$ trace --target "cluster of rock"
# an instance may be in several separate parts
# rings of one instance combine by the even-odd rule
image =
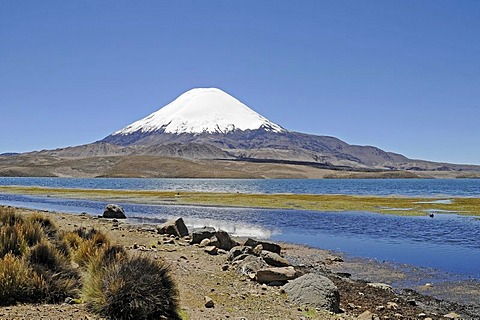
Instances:
[[[225,270],[233,269],[259,283],[274,286],[281,286],[291,301],[300,306],[307,306],[324,309],[335,313],[339,312],[339,293],[337,288],[331,280],[318,274],[304,274],[295,268],[286,258],[281,256],[281,246],[273,242],[250,239],[241,244],[231,238],[227,231],[217,230],[211,227],[196,228],[190,234],[182,218],[177,219],[169,221],[157,228],[158,233],[181,238],[188,236],[190,240],[190,244],[203,248],[206,253],[213,255],[224,254],[227,261],[221,269]],[[210,307],[213,302],[208,302]]]

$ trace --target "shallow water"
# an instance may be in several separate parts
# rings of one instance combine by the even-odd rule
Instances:
[[[145,205],[124,203],[122,204],[131,220],[149,223],[160,223],[170,218],[182,216],[189,227],[199,227],[207,225],[223,229],[235,235],[267,238],[301,244],[343,252],[353,256],[370,258],[436,269],[465,278],[480,279],[480,220],[470,217],[447,214],[437,214],[433,219],[427,216],[421,217],[405,217],[363,212],[318,212],[314,211],[204,207],[169,205]],[[101,214],[107,203],[87,200],[71,200],[48,197],[37,197],[17,195],[0,195],[0,204],[73,213],[86,212],[93,215]]]

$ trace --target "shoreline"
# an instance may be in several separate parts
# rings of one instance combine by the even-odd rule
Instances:
[[[40,212],[54,219],[61,229],[69,229],[80,226],[98,228],[105,231],[108,237],[114,241],[129,248],[136,244],[137,249],[131,251],[162,257],[174,266],[175,277],[182,281],[180,286],[181,306],[190,315],[190,319],[224,319],[226,315],[237,317],[245,316],[249,319],[257,319],[256,315],[262,314],[262,319],[269,319],[266,314],[275,315],[275,312],[290,312],[286,318],[294,319],[293,314],[305,315],[308,310],[293,306],[284,299],[278,288],[273,287],[264,289],[234,273],[221,271],[221,267],[224,263],[224,256],[210,256],[204,253],[202,249],[184,245],[181,241],[173,245],[159,245],[163,236],[152,232],[152,225],[121,222],[116,226],[110,219],[100,219],[95,216],[26,209],[19,208],[20,213]],[[313,319],[353,319],[366,310],[376,313],[383,311],[374,309],[391,301],[399,306],[395,312],[402,314],[408,319],[423,312],[433,319],[440,319],[446,314],[453,312],[466,315],[464,319],[472,319],[480,313],[480,305],[476,306],[461,305],[419,294],[413,291],[405,290],[393,293],[387,290],[369,287],[365,278],[345,277],[345,269],[351,267],[345,264],[354,263],[348,259],[344,260],[335,253],[331,251],[294,244],[281,242],[284,255],[295,264],[312,272],[318,272],[326,275],[333,280],[341,292],[341,307],[345,312],[338,315],[329,315],[317,310],[311,314]],[[198,298],[191,290],[209,291],[218,305],[213,313],[202,305],[203,292]],[[374,275],[379,275],[379,265],[356,261],[357,267]],[[30,308],[27,306],[0,308],[0,313],[6,314],[8,319],[19,312],[26,312],[22,308]],[[247,298],[230,292],[231,286],[238,292],[238,286],[248,288]],[[233,310],[230,300],[240,299],[240,310]],[[249,310],[249,306],[255,301],[260,309]],[[393,270],[385,267],[382,273],[387,274]],[[188,273],[190,278],[189,283],[183,283]],[[408,304],[412,299],[416,301],[414,306]],[[274,306],[269,299],[273,299],[273,303],[282,305]],[[224,294],[231,298],[226,300]],[[394,310],[384,310],[389,312]]]

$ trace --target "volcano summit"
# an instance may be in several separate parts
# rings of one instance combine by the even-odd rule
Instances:
[[[378,177],[458,177],[472,174],[476,177],[480,171],[480,166],[457,165],[409,159],[402,155],[384,151],[376,147],[351,145],[334,137],[313,135],[290,131],[262,116],[232,96],[217,88],[197,88],[186,92],[159,110],[115,132],[101,140],[90,144],[53,150],[47,150],[0,158],[0,175],[19,176],[76,176],[155,177],[215,177],[284,178],[359,177],[359,172],[368,178],[374,174]]]

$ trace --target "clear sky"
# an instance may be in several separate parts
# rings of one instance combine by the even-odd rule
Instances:
[[[313,134],[335,136],[351,144],[372,145],[413,158],[460,163],[480,164],[480,0],[350,0],[323,0],[163,1],[84,1],[49,1],[0,0],[0,153],[49,149],[93,142],[157,110],[185,91],[195,87],[218,87],[231,94],[264,116],[288,129]]]

